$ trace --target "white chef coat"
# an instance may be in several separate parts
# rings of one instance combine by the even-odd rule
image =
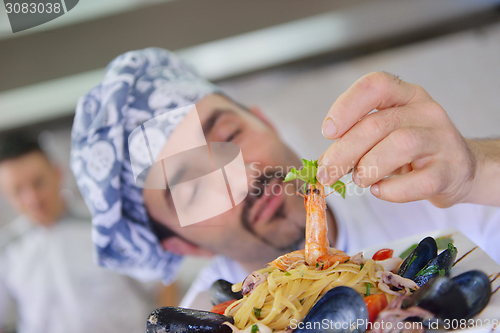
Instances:
[[[17,333],[43,332],[52,333],[88,333],[143,332],[148,314],[156,308],[154,295],[159,289],[159,283],[151,284],[142,284],[128,277],[98,267],[93,261],[93,246],[91,240],[91,227],[90,222],[67,216],[55,225],[47,228],[31,224],[23,216],[8,227],[9,231],[18,230],[8,240],[5,236],[5,229],[1,229],[3,245],[0,249],[0,330],[4,324],[9,302],[14,300],[17,311]]]
[[[496,207],[470,204],[459,204],[446,209],[437,208],[427,201],[420,201],[402,204],[386,202],[375,197],[366,189],[362,189],[349,184],[348,195],[344,201],[337,193],[327,197],[328,208],[332,210],[336,220],[338,229],[337,241],[334,246],[350,254],[354,254],[361,249],[383,244],[394,240],[417,234],[454,227],[463,233],[483,249],[500,264],[500,209]],[[208,290],[213,282],[219,279],[224,279],[232,283],[241,282],[249,273],[240,264],[233,260],[222,256],[216,256],[207,267],[201,270],[181,302],[181,307],[189,307],[200,292]]]

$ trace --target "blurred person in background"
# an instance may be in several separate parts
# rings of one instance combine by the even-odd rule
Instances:
[[[270,195],[269,186],[283,187],[284,170],[301,167],[301,160],[282,140],[266,116],[257,108],[245,108],[226,95],[221,89],[207,81],[181,60],[166,50],[150,48],[122,54],[109,64],[104,81],[79,100],[72,132],[71,166],[82,194],[93,216],[94,240],[101,265],[135,276],[161,278],[168,283],[174,280],[182,255],[219,254],[200,274],[180,306],[190,306],[196,294],[209,288],[213,281],[222,278],[234,283],[240,282],[251,272],[287,252],[303,247],[306,214],[302,198],[295,194],[299,186],[288,182],[294,189]],[[371,190],[339,200],[335,195],[328,198],[327,220],[330,245],[348,253],[416,234],[454,227],[468,236],[500,263],[500,210],[494,206],[500,206],[500,140],[465,140],[452,124],[444,109],[428,95],[422,87],[402,81],[393,75],[379,72],[367,75],[356,82],[333,104],[323,127],[324,137],[337,140],[319,159],[320,170],[336,168],[344,172],[317,174],[318,179],[329,185],[358,165],[376,166],[380,173],[363,175],[354,170],[354,182],[364,188],[372,185]],[[182,227],[170,189],[144,188],[154,164],[171,137],[184,132],[181,128],[194,103],[207,142],[233,142],[240,147],[245,164],[250,191],[242,203],[223,213],[196,224]],[[188,209],[195,210],[202,206],[198,185],[186,191]],[[199,157],[179,170],[184,172],[200,163]],[[380,111],[368,115],[375,108]]]
[[[91,226],[89,221],[75,216],[60,196],[62,173],[42,150],[37,141],[21,135],[11,135],[0,143],[0,190],[5,199],[22,215],[0,230],[0,333],[14,330],[8,309],[13,307],[17,315],[15,331],[19,333],[30,332],[62,333],[95,332],[144,332],[144,320],[153,309],[162,305],[172,305],[176,304],[174,287],[166,289],[159,283],[143,284],[129,277],[102,269],[94,264],[91,237]]]

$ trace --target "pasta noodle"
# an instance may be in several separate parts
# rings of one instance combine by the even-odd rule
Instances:
[[[233,316],[236,328],[244,329],[254,324],[262,324],[274,330],[285,330],[293,319],[300,321],[304,318],[319,298],[332,288],[339,286],[347,286],[353,288],[361,294],[365,294],[367,290],[367,284],[370,284],[370,294],[383,293],[378,287],[378,280],[375,273],[383,268],[370,258],[363,266],[351,262],[343,263],[337,263],[326,269],[318,271],[315,267],[302,264],[285,272],[274,267],[268,267],[257,271],[262,274],[267,273],[267,279],[259,284],[247,295],[230,305],[224,314]],[[242,283],[233,286],[234,291],[240,290]],[[387,294],[389,298],[395,297]]]

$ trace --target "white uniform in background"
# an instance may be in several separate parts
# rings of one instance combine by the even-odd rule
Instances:
[[[500,208],[470,204],[461,204],[445,209],[437,208],[427,201],[421,201],[402,204],[383,201],[378,199],[366,190],[364,194],[348,196],[344,200],[337,195],[333,195],[327,198],[328,206],[333,211],[338,227],[338,234],[335,247],[340,249],[350,254],[354,254],[361,249],[378,245],[409,236],[453,227],[459,230],[483,249],[496,261],[500,263]],[[224,279],[232,283],[241,282],[250,273],[234,260],[221,256],[216,256],[207,267],[200,271],[197,277],[181,302],[180,307],[190,307],[199,293],[209,289],[212,283],[219,279]]]
[[[7,320],[9,303],[15,301],[17,316],[17,333],[90,333],[143,332],[148,315],[156,308],[155,295],[158,291],[159,284],[142,284],[130,278],[99,267],[93,262],[93,246],[91,240],[91,226],[90,222],[67,216],[49,229],[34,225],[22,217],[17,219],[7,228],[0,230],[4,244],[0,244],[0,331]],[[7,243],[5,229],[17,233]]]

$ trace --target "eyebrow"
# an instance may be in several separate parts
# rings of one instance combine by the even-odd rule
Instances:
[[[209,135],[213,128],[216,122],[222,115],[230,113],[234,113],[234,111],[230,109],[216,109],[204,123],[203,122],[202,128],[203,132],[206,138]]]

